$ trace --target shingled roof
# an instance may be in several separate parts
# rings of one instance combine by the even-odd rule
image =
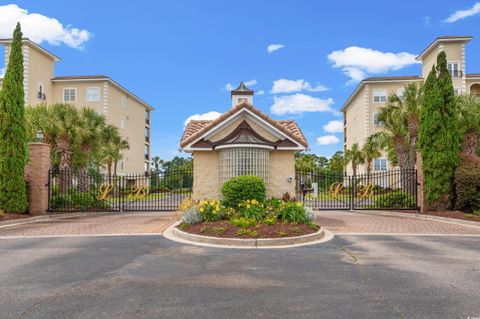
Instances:
[[[215,120],[191,120],[187,125],[181,138],[180,147],[184,147],[197,139],[204,134],[229,118],[243,108],[245,108],[249,110],[300,144],[305,147],[308,147],[308,143],[300,128],[298,126],[294,120],[273,120],[264,113],[252,105],[246,102],[241,103],[236,105],[227,112],[223,114]]]

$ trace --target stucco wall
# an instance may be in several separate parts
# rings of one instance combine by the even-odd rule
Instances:
[[[221,198],[220,165],[220,157],[218,151],[194,151],[193,156],[194,172],[193,197],[196,199],[212,199]],[[294,159],[294,151],[271,151],[269,163],[269,175],[267,187],[267,197],[281,197],[285,192],[289,192],[293,197],[295,194],[295,185],[294,180],[295,176]],[[291,182],[288,181],[289,177],[293,178]]]
[[[284,193],[287,192],[292,196],[296,195],[295,194],[295,174],[294,151],[272,151],[270,154],[270,171],[268,184],[267,189],[267,196],[272,197],[277,197],[281,198]],[[291,182],[288,181],[289,177],[293,178]]]
[[[193,187],[193,198],[198,199],[215,199],[220,198],[220,170],[219,151],[196,151],[192,153],[193,157],[194,176]]]

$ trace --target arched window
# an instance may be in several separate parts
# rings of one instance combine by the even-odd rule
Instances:
[[[264,148],[246,147],[236,147],[232,148],[220,149],[221,173],[221,180],[222,184],[234,177],[245,175],[252,175],[262,177],[266,184],[268,182],[269,166],[269,150]]]

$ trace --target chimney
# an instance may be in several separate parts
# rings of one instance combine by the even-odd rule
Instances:
[[[249,103],[249,104],[253,105],[253,99],[254,91],[250,89],[245,86],[244,82],[241,82],[238,88],[235,89],[231,91],[232,107],[240,103],[245,102]]]

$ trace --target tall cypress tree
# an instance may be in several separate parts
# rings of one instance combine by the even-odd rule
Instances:
[[[24,179],[24,171],[27,159],[26,144],[26,133],[24,119],[24,105],[23,72],[24,72],[22,48],[22,35],[20,24],[17,24],[14,32],[8,64],[3,83],[3,87],[0,93],[0,209],[8,213],[24,213],[27,207],[27,200],[26,187]]]
[[[440,52],[437,57],[437,66],[433,67],[426,80],[424,88],[424,102],[420,114],[419,144],[422,154],[426,196],[429,206],[434,209],[445,209],[451,207],[453,187],[453,178],[455,169],[458,164],[458,152],[459,148],[458,131],[458,119],[452,82],[449,74],[447,68],[446,56],[444,52]]]

